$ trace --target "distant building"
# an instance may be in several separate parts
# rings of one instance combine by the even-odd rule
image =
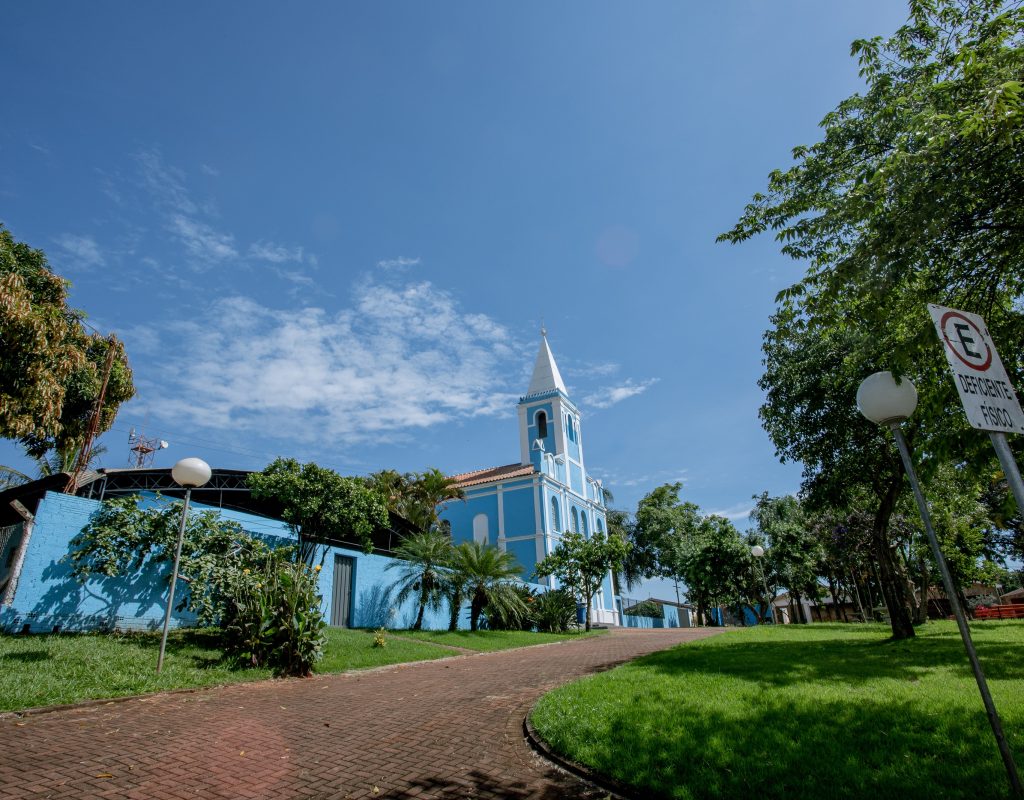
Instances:
[[[598,531],[606,531],[606,512],[602,483],[590,476],[586,468],[580,411],[570,399],[546,337],[544,330],[528,390],[518,403],[520,458],[519,462],[467,472],[453,476],[466,493],[465,501],[450,501],[442,507],[440,517],[450,523],[453,542],[474,541],[496,546],[514,555],[522,569],[523,581],[536,582],[535,565],[555,549],[564,531],[577,532],[587,537]],[[592,604],[592,620],[597,623],[618,624],[620,613],[609,572]],[[554,579],[546,579],[545,585],[554,586]]]

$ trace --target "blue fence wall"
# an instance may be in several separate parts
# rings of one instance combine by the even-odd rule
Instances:
[[[0,631],[19,632],[27,626],[31,632],[48,632],[59,626],[60,630],[95,630],[99,629],[156,630],[162,626],[170,571],[168,565],[145,565],[133,574],[114,578],[97,577],[82,583],[75,579],[65,558],[70,554],[70,543],[101,505],[99,501],[49,491],[36,509],[36,521],[12,606],[0,609]],[[394,584],[400,579],[402,561],[382,555],[368,554],[360,549],[332,546],[318,548],[317,561],[322,567],[318,581],[324,618],[330,620],[336,554],[354,559],[351,602],[353,627],[408,628],[414,623],[418,609],[416,597],[398,604]],[[214,510],[239,523],[246,530],[274,542],[289,543],[295,540],[285,523],[239,512],[192,504],[196,511]],[[425,612],[424,627],[430,629],[448,629],[449,611],[446,603],[439,609]],[[196,617],[189,612],[172,612],[172,626],[193,625]],[[468,602],[460,617],[460,628],[469,628]],[[143,504],[158,502],[153,497],[143,497]],[[179,595],[185,588],[179,583]]]

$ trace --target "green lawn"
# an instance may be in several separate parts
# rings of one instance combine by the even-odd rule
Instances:
[[[173,631],[169,638],[163,673],[159,677],[155,673],[160,634],[75,634],[14,636],[0,635],[0,712],[175,689],[190,688],[271,678],[271,670],[236,668],[222,657],[216,630]],[[465,632],[387,632],[385,648],[374,648],[372,631],[328,628],[324,656],[315,669],[319,675],[452,656],[451,645],[479,651],[499,650],[582,637],[581,634],[546,634],[495,631]]]
[[[0,712],[181,688],[189,688],[270,678],[269,669],[237,669],[223,659],[215,630],[171,632],[162,675],[155,674],[160,634],[109,635],[105,634],[17,636],[0,635]],[[320,674],[451,656],[453,651],[426,643],[388,636],[386,648],[372,648],[373,634],[366,631],[329,628],[324,657],[315,670]]]
[[[394,638],[402,637],[427,642],[478,651],[495,651],[568,640],[575,640],[601,634],[604,630],[596,630],[589,633],[575,632],[558,634],[517,631],[464,631],[394,631]]]
[[[645,657],[617,669],[570,684],[543,697],[532,714],[532,723],[553,748],[603,773],[639,787],[643,796],[686,798],[834,798],[965,799],[1004,798],[1010,794],[1003,767],[954,622],[933,622],[919,630],[916,640],[891,643],[888,626],[823,624],[742,629]],[[973,622],[974,639],[1009,740],[1020,765],[1024,767],[1024,622]]]

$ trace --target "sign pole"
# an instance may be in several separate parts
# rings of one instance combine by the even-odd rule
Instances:
[[[932,525],[926,501],[918,481],[907,443],[898,422],[890,424],[893,433],[924,524],[927,536],[941,576],[943,585],[955,617],[963,643],[969,659],[997,745],[1001,755],[1014,798],[1024,797],[1024,793],[1013,755],[1010,749],[971,636],[964,611],[960,604],[949,568],[940,547]]]
[[[1024,514],[1024,484],[1017,464],[1004,433],[990,430],[989,434],[994,448],[1003,471],[1016,502],[1019,513]]]

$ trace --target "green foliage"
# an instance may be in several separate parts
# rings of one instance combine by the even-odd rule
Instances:
[[[121,343],[85,332],[82,314],[67,305],[68,282],[51,272],[44,253],[14,240],[9,231],[0,224],[0,337],[5,355],[0,360],[0,437],[21,439],[32,455],[41,455],[52,449],[64,453],[80,445],[100,389],[102,368],[109,346],[117,349],[98,428],[100,433],[109,429],[120,404],[134,395],[131,371]]]
[[[563,588],[557,588],[537,595],[530,606],[529,613],[532,622],[539,632],[561,633],[577,627],[577,601],[571,592]]]
[[[307,676],[323,655],[326,625],[320,607],[320,597],[317,583],[320,567],[310,567],[302,562],[286,561],[275,555],[261,571],[253,572],[247,569],[234,573],[227,587],[222,625],[226,653],[249,667],[271,667],[278,675]]]
[[[374,633],[374,637],[372,646],[375,648],[383,648],[387,646],[386,633],[387,633],[385,627],[380,627]]]
[[[421,532],[435,529],[439,524],[438,512],[440,504],[465,497],[464,492],[454,480],[434,467],[423,472],[402,474],[390,469],[374,473],[364,480],[367,486],[386,498],[388,510],[400,516]]]
[[[537,564],[536,573],[538,577],[554,576],[581,602],[586,605],[586,631],[591,630],[591,601],[609,572],[615,572],[620,569],[631,546],[619,536],[606,536],[602,531],[595,531],[589,539],[578,533],[563,532],[561,540],[553,551]]]
[[[627,608],[624,608],[622,613],[625,615],[644,617],[656,619],[664,619],[664,610],[661,604],[653,600],[648,599],[639,602]]]
[[[435,530],[414,534],[404,539],[393,555],[400,560],[390,562],[385,569],[400,569],[399,577],[394,585],[398,590],[396,601],[399,605],[414,595],[418,601],[418,611],[413,630],[421,630],[426,607],[435,610],[441,609],[449,582],[449,567],[453,553],[451,543],[447,536]]]
[[[736,243],[772,229],[784,252],[805,264],[805,276],[778,296],[779,308],[764,339],[765,371],[760,384],[767,394],[760,416],[781,458],[804,464],[803,494],[811,510],[848,506],[866,490],[873,497],[872,554],[896,636],[913,636],[907,609],[906,574],[887,527],[904,489],[900,463],[886,430],[858,418],[853,399],[861,379],[883,368],[915,381],[921,402],[907,431],[920,457],[920,471],[926,480],[944,463],[962,463],[979,478],[991,472],[988,443],[966,424],[925,304],[933,302],[982,314],[996,343],[1004,343],[1006,369],[1018,383],[1024,372],[1024,319],[1018,303],[1024,288],[1024,161],[1020,157],[1024,118],[1019,90],[1024,73],[1024,11],[1019,4],[988,0],[914,0],[908,22],[891,37],[859,40],[851,46],[867,86],[824,117],[820,143],[794,149],[795,166],[770,173],[767,193],[756,193],[735,227],[718,238]]]
[[[300,559],[308,563],[313,563],[316,543],[331,540],[361,543],[369,552],[374,530],[388,526],[387,499],[360,479],[342,476],[330,469],[321,467],[314,463],[300,464],[294,459],[278,458],[260,472],[249,475],[248,483],[254,497],[269,499],[281,504],[281,517],[290,524],[299,538]]]
[[[171,502],[155,507],[142,508],[137,496],[123,496],[105,500],[84,529],[70,543],[71,550],[67,557],[75,577],[84,582],[94,578],[125,576],[146,567],[160,567],[169,581],[182,513],[182,502]],[[277,559],[287,556],[291,549],[272,550],[264,541],[245,532],[238,523],[221,518],[215,511],[190,511],[186,524],[180,560],[177,610],[192,610],[201,626],[217,624],[222,619],[228,590],[245,570],[261,572]]]
[[[516,594],[522,604],[521,608],[517,603],[511,607],[491,604],[485,605],[483,612],[489,630],[531,630],[535,624],[532,613],[538,596],[530,587],[523,584],[510,584],[510,591]],[[524,614],[522,608],[528,610]]]
[[[476,631],[485,608],[489,608],[494,615],[513,624],[527,614],[527,608],[512,579],[518,576],[521,570],[512,554],[478,542],[464,542],[454,549],[450,563],[452,570],[464,580],[465,592],[470,600],[470,630]]]

